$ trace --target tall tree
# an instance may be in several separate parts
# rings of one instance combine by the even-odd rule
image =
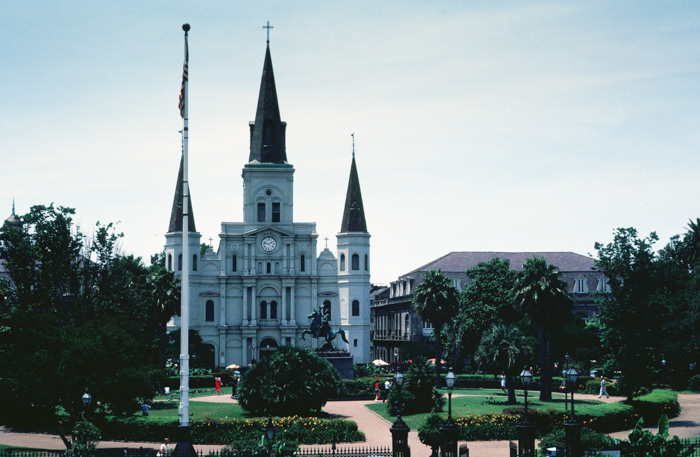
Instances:
[[[435,363],[436,367],[435,384],[436,388],[440,388],[440,368],[442,356],[442,330],[446,322],[454,317],[458,310],[458,292],[452,281],[439,270],[431,270],[424,275],[421,282],[414,289],[413,302],[416,313],[424,322],[429,322],[433,327],[433,337],[435,344]]]
[[[506,374],[506,386],[508,393],[508,404],[516,404],[515,387],[513,378],[530,358],[532,353],[525,336],[515,324],[501,324],[492,325],[483,335],[475,354],[475,361],[486,370],[495,374],[502,373]]]
[[[553,331],[573,319],[573,300],[567,290],[566,283],[560,279],[561,274],[556,266],[547,264],[545,258],[535,257],[526,261],[515,285],[515,301],[538,329],[540,377],[540,401],[551,401],[551,383],[553,363],[552,356],[552,349]]]
[[[174,282],[160,283],[149,280],[150,270],[137,258],[120,256],[118,245],[121,235],[115,232],[112,224],[98,224],[91,236],[84,236],[73,223],[74,209],[50,206],[33,206],[29,213],[21,217],[22,224],[5,224],[0,231],[0,252],[10,276],[11,293],[5,294],[0,307],[0,362],[3,369],[0,388],[5,394],[0,410],[1,419],[20,421],[23,417],[34,424],[42,420],[54,420],[57,411],[77,411],[84,388],[88,387],[101,406],[115,412],[128,412],[138,407],[138,399],[152,395],[158,372],[159,325],[172,315],[172,306],[160,306],[154,296],[177,294]],[[46,381],[46,373],[51,373],[51,381]]]

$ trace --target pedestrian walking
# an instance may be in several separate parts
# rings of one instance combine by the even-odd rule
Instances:
[[[503,392],[506,392],[506,377],[504,373],[502,373],[500,380],[500,382],[501,388]]]
[[[379,381],[376,381],[374,385],[375,401],[376,402],[378,402],[380,398],[380,392]]]
[[[169,440],[167,437],[164,439],[164,443],[160,446],[160,449],[158,453],[157,452],[157,457],[167,457],[170,455],[169,444]]]
[[[607,392],[606,388],[606,384],[604,376],[601,376],[601,380],[599,398],[601,398],[603,394],[606,395],[607,398],[609,398],[609,394]]]
[[[384,386],[385,390],[384,402],[386,402],[386,400],[388,397],[391,386],[392,386],[391,379],[387,379],[385,382]]]
[[[216,394],[218,395],[220,394],[221,386],[221,378],[219,377],[215,377],[215,386]]]

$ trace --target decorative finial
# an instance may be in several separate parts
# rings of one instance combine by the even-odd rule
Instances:
[[[267,25],[262,27],[262,28],[267,29],[267,44],[269,45],[270,40],[269,39],[270,29],[275,27],[269,25],[271,24],[267,20]]]
[[[188,23],[184,23],[186,24],[183,24],[182,28],[186,35],[187,35],[190,29],[190,25]]]
[[[328,237],[325,237],[325,248],[328,249]]]
[[[352,156],[354,159],[355,155],[355,145],[354,136],[354,132],[351,134],[352,138]]]
[[[12,214],[14,217],[15,213],[15,200],[13,196],[12,209]]]

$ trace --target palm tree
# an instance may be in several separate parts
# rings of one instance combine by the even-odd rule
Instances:
[[[476,362],[488,371],[506,374],[506,386],[508,393],[508,404],[516,404],[515,389],[512,376],[517,375],[519,368],[523,366],[523,362],[529,359],[532,352],[523,333],[515,324],[494,324],[484,333],[474,356]]]
[[[700,218],[697,218],[695,222],[691,219],[688,225],[688,230],[684,238],[686,253],[688,261],[691,265],[695,265],[700,259]]]
[[[537,327],[539,340],[539,363],[541,372],[540,383],[540,401],[551,401],[552,337],[553,330],[562,326],[573,318],[572,310],[573,302],[571,295],[567,291],[567,284],[560,279],[561,274],[556,266],[547,264],[543,257],[535,257],[526,261],[514,287],[516,303]]]
[[[416,286],[413,297],[414,308],[419,318],[426,322],[430,322],[433,327],[433,334],[436,345],[436,379],[435,384],[436,388],[440,388],[440,369],[442,354],[441,334],[443,326],[447,321],[455,316],[458,310],[458,292],[449,278],[442,274],[440,270],[431,270],[423,276],[421,283]]]

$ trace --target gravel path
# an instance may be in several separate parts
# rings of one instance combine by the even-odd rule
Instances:
[[[374,401],[329,401],[324,409],[333,416],[355,421],[366,437],[366,443],[357,443],[357,446],[391,446],[390,423],[364,406]],[[679,394],[679,401],[682,409],[680,415],[670,421],[670,434],[685,438],[700,437],[700,396],[696,394]],[[18,447],[35,447],[45,449],[64,449],[63,441],[57,436],[44,434],[16,432],[0,426],[0,444]],[[496,457],[509,457],[508,441],[467,442],[471,455],[477,456],[486,455]],[[412,455],[416,457],[429,457],[430,449],[419,442],[416,430],[410,430],[409,441]],[[103,448],[125,447],[158,449],[160,443],[146,443],[101,441],[98,447]],[[191,401],[230,403],[236,402],[228,395],[212,396],[192,398]],[[223,446],[209,445],[197,445],[196,450],[206,452],[219,449]],[[626,438],[630,431],[612,433],[612,437]],[[600,399],[605,402],[613,402],[622,400],[622,396]],[[596,395],[576,395],[577,399],[597,399]],[[656,427],[652,425],[651,430],[656,431]],[[310,446],[317,449],[324,446]],[[339,447],[354,445],[338,445]]]

